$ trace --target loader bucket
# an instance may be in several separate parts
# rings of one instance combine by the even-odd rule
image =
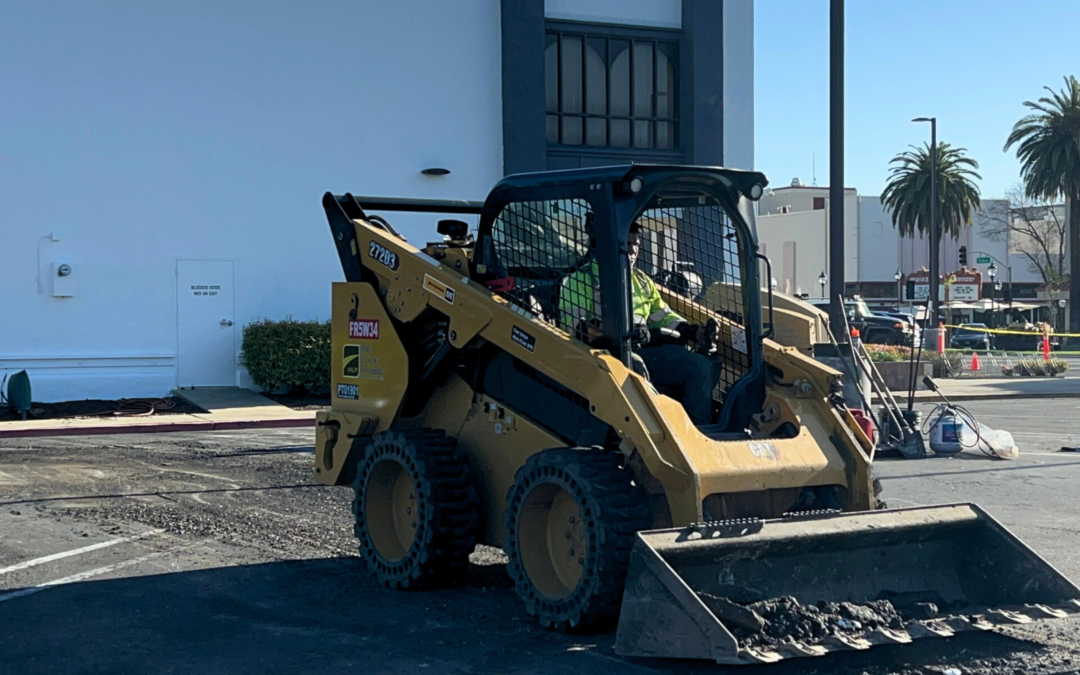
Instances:
[[[616,652],[623,656],[708,659],[724,664],[768,663],[795,656],[818,656],[840,650],[859,650],[882,644],[902,644],[921,637],[948,637],[965,630],[986,630],[997,624],[1026,623],[1034,619],[1061,618],[1080,613],[1080,589],[977,506],[970,504],[951,505],[848,514],[822,513],[764,521],[753,519],[701,524],[679,529],[639,532],[634,543],[616,638]]]

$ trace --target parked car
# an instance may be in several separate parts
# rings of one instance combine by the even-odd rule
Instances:
[[[914,332],[910,324],[893,317],[875,315],[860,296],[854,296],[844,300],[846,314],[851,328],[859,330],[862,341],[868,344],[913,345]],[[827,312],[829,305],[829,301],[825,299],[809,300],[815,306]],[[832,327],[833,333],[842,332],[843,327]]]
[[[988,332],[987,326],[982,323],[971,323],[962,325],[954,331],[949,341],[949,348],[985,350],[994,349],[994,336]]]
[[[913,314],[904,312],[882,311],[877,311],[877,315],[898,319],[906,323],[911,329],[914,337],[912,344],[917,346],[923,329]]]

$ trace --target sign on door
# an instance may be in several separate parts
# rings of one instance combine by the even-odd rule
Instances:
[[[234,386],[236,382],[236,336],[234,323],[233,286],[233,261],[183,260],[177,262],[177,379],[179,387]]]

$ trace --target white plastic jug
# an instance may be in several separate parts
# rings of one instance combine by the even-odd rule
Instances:
[[[930,448],[938,455],[954,455],[969,447],[974,447],[978,441],[976,434],[964,420],[957,416],[950,410],[945,410],[931,422],[929,437]]]
[[[954,455],[964,450],[979,451],[987,455],[1004,459],[1014,459],[1018,457],[1019,451],[1011,434],[1007,431],[992,429],[978,422],[978,433],[963,416],[955,414],[951,409],[945,409],[932,421],[929,436],[929,447],[938,455]]]

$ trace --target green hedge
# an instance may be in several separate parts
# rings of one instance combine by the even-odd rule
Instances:
[[[243,328],[241,362],[247,369],[256,385],[264,392],[272,392],[287,388],[291,393],[304,391],[315,393],[328,390],[330,385],[331,351],[331,322],[297,321],[288,318],[282,321],[264,320],[253,322]]]
[[[922,354],[922,361],[933,364],[933,377],[938,378],[957,374],[963,370],[963,358],[961,354],[951,352],[944,354],[924,350]],[[909,361],[912,357],[912,348],[903,346],[892,346],[871,344],[865,346],[871,360],[875,362],[894,362]]]

